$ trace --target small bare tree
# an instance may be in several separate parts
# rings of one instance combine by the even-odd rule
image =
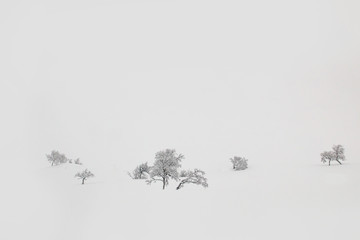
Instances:
[[[328,161],[330,167],[331,161],[337,161],[340,165],[343,164],[339,161],[345,161],[344,148],[342,145],[333,145],[332,149],[334,150],[332,151],[326,151],[320,154],[321,156],[321,160],[324,164],[325,163]]]
[[[84,184],[84,183],[87,178],[94,177],[95,175],[88,170],[86,168],[83,172],[79,172],[74,176],[77,178],[82,180],[82,184]]]
[[[146,179],[148,174],[150,174],[150,166],[148,166],[147,162],[142,164],[141,164],[134,169],[132,173],[132,174],[128,172],[128,174],[131,178],[136,179]]]
[[[200,185],[206,188],[207,186],[208,188],[207,178],[204,177],[205,173],[204,171],[198,169],[194,169],[194,171],[190,171],[181,172],[184,177],[183,178],[180,182],[176,189],[177,190],[178,190],[184,186],[184,184],[188,184],[190,183]]]
[[[57,151],[54,150],[50,153],[52,154],[47,154],[46,156],[48,160],[51,164],[51,166],[58,165],[64,163],[66,163],[68,160],[65,155],[60,153]]]
[[[164,190],[167,184],[168,186],[169,180],[169,179],[173,179],[177,181],[179,179],[179,175],[178,170],[181,166],[180,162],[185,158],[182,154],[177,154],[175,150],[173,149],[165,149],[167,150],[157,152],[155,156],[155,161],[154,165],[151,169],[150,174],[151,179],[147,181],[149,185],[150,184],[155,181],[161,181],[163,184],[163,188]]]
[[[234,156],[234,158],[230,158],[230,162],[231,161],[233,165],[233,169],[236,170],[245,170],[248,166],[247,161],[249,161],[245,158],[244,157],[240,157]]]

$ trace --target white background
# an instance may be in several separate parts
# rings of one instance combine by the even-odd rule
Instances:
[[[360,233],[352,224],[360,220],[359,160],[360,126],[360,2],[355,0],[255,1],[36,1],[4,1],[0,3],[0,146],[2,206],[1,225],[9,230],[2,239],[24,239],[19,230],[25,227],[32,230],[30,239],[83,239],[87,238],[102,239],[166,239],[157,235],[156,228],[159,224],[153,207],[144,208],[141,215],[148,219],[146,224],[141,220],[128,221],[133,213],[140,214],[129,192],[141,197],[144,191],[157,199],[155,208],[163,206],[158,184],[150,187],[128,180],[126,173],[142,162],[153,162],[155,152],[167,148],[174,148],[186,157],[183,164],[185,168],[200,167],[209,174],[209,188],[204,192],[200,187],[192,189],[201,201],[212,200],[202,214],[200,207],[188,202],[182,207],[177,197],[169,197],[181,217],[172,226],[164,224],[173,238],[237,239],[244,230],[246,239],[259,239],[261,233],[257,229],[273,229],[262,237],[289,240],[289,236],[310,239],[323,239],[323,233],[329,239],[359,239]],[[62,197],[79,194],[78,183],[72,179],[73,169],[49,169],[45,156],[54,148],[72,158],[78,157],[97,176],[86,194],[114,194],[120,201],[108,208],[107,221],[93,220],[93,224],[99,226],[98,231],[72,217],[75,212],[64,215],[64,209],[77,209],[86,198],[77,205],[46,205],[43,195],[50,196],[48,190],[57,188],[39,186],[45,181],[64,181],[71,178],[68,189],[51,201],[62,202]],[[330,149],[333,144],[344,144],[347,161],[342,167],[327,168],[320,163],[320,152]],[[232,175],[228,158],[235,155],[248,157],[250,167],[245,180],[240,180],[246,173]],[[272,195],[281,206],[287,206],[283,213],[289,221],[282,220],[285,225],[296,219],[293,229],[280,233],[274,221],[281,221],[269,199]],[[181,209],[200,209],[199,229],[189,223],[181,230],[174,226],[188,219]],[[245,198],[246,214],[213,196],[225,195],[231,198]],[[328,229],[311,228],[289,212],[302,212],[304,207],[309,218]],[[104,227],[117,222],[118,203],[128,210],[121,220],[127,231]],[[65,222],[72,221],[80,225],[60,232],[48,227],[55,221],[60,229]],[[107,205],[101,199],[78,212],[91,211],[94,219],[99,216],[95,206]],[[287,205],[278,200],[289,195],[289,191],[305,199],[294,199]],[[264,209],[272,209],[267,222],[258,220]],[[142,236],[132,235],[136,226],[149,228]],[[234,224],[238,221],[248,225],[232,229],[224,219]],[[260,201],[259,215],[250,209],[258,209],[254,199]],[[118,182],[106,178],[110,175],[119,177]],[[29,195],[36,207],[26,204]],[[121,203],[122,195],[128,195],[128,202]],[[192,195],[184,188],[182,198]],[[207,219],[217,219],[218,223],[209,223]],[[43,210],[44,203],[53,213]],[[307,188],[317,183],[314,191]],[[238,191],[224,187],[229,184]],[[286,189],[278,187],[286,182]],[[325,215],[333,209],[334,215]],[[246,195],[242,188],[249,189]]]

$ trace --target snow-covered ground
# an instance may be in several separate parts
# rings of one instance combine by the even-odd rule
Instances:
[[[122,169],[110,168],[106,171],[95,172],[96,177],[90,179],[83,185],[74,177],[75,173],[86,167],[72,164],[43,168],[33,172],[24,182],[15,187],[10,183],[11,188],[2,195],[1,235],[8,239],[98,239],[263,239],[358,239],[360,232],[357,225],[360,220],[360,212],[359,203],[360,199],[359,176],[360,165],[356,163],[346,163],[341,166],[329,166],[318,164],[258,164],[252,161],[248,170],[237,172],[232,171],[229,163],[225,163],[223,167],[208,172],[209,188],[205,189],[194,185],[188,185],[176,192],[174,183],[169,185],[165,191],[161,190],[161,184],[157,183],[149,186],[142,180],[132,180]]]
[[[189,239],[263,239],[356,240],[360,239],[360,134],[360,14],[360,1],[347,0],[257,1],[223,0],[77,0],[45,1],[0,0],[0,240],[34,239],[38,240]],[[183,169],[200,168],[206,172],[209,188],[187,185],[177,192],[173,181],[164,192],[159,182],[150,186],[142,180],[132,180],[126,173],[145,161],[153,165],[155,152],[172,147],[184,155]],[[331,150],[332,144],[343,144],[347,161],[341,167],[335,163],[330,167],[320,162],[320,152]],[[55,149],[72,159],[80,158],[84,165],[67,164],[51,167],[44,156]],[[249,169],[238,172],[232,171],[229,159],[235,155],[249,159]],[[86,167],[96,175],[83,185],[73,175]]]

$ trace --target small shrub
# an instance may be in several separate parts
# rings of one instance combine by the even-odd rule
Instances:
[[[245,158],[244,157],[240,157],[234,156],[234,158],[230,158],[230,162],[231,161],[233,165],[233,169],[237,171],[238,170],[243,170],[247,169],[248,166],[247,161],[249,161]]]
[[[74,159],[74,163],[80,165],[82,165],[82,163],[81,163],[79,158],[78,157],[75,161]]]

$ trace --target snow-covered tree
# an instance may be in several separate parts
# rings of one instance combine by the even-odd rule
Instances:
[[[155,181],[161,181],[163,184],[163,188],[164,190],[167,184],[168,186],[169,180],[170,179],[179,180],[179,175],[178,170],[181,166],[180,162],[185,158],[182,154],[177,154],[175,150],[173,149],[165,149],[167,150],[157,152],[155,156],[155,161],[154,165],[151,169],[150,174],[151,179],[147,181],[150,184]]]
[[[77,178],[82,180],[82,184],[84,184],[84,183],[87,178],[94,177],[95,175],[88,170],[86,168],[84,171],[80,172],[79,172],[74,176]]]
[[[194,171],[188,170],[190,171],[183,172],[183,171],[181,172],[184,177],[181,180],[179,184],[176,189],[177,190],[178,190],[184,186],[184,184],[186,184],[190,183],[200,185],[206,188],[207,186],[208,188],[207,178],[204,177],[205,173],[204,171],[198,169],[194,169]]]
[[[146,179],[147,177],[150,173],[150,169],[151,169],[147,162],[142,164],[141,164],[134,169],[132,173],[128,173],[131,178],[136,179]]]
[[[54,150],[50,153],[52,154],[47,154],[46,156],[48,160],[51,164],[51,166],[58,165],[64,163],[66,163],[68,160],[65,155],[60,153],[57,151]]]
[[[231,161],[233,165],[233,169],[236,170],[243,170],[247,168],[248,166],[247,161],[249,160],[245,159],[247,158],[234,156],[234,158],[230,158],[230,162]]]
[[[334,150],[332,151],[326,151],[322,153],[321,154],[321,160],[324,164],[325,163],[328,161],[330,167],[331,160],[332,161],[336,161],[340,164],[342,163],[339,161],[344,161],[345,159],[344,151],[344,147],[341,145],[333,145],[332,149]]]

